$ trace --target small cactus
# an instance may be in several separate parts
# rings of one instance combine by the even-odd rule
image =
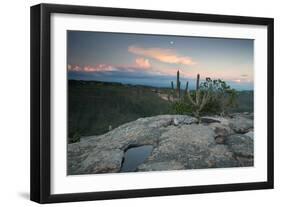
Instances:
[[[193,106],[194,107],[194,111],[193,113],[198,120],[199,123],[200,121],[200,113],[201,111],[204,107],[208,101],[210,97],[209,93],[206,91],[200,91],[199,84],[200,80],[200,76],[201,75],[197,74],[196,88],[195,95],[195,100],[192,98],[188,89],[188,83],[187,81],[186,88],[186,94],[188,99]]]
[[[180,73],[178,69],[177,73],[176,88],[175,90],[173,81],[171,81],[171,87],[173,96],[177,96],[178,101],[181,97],[181,90],[180,92],[181,83],[179,79],[180,79]]]

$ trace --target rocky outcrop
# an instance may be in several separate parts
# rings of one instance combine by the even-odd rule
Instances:
[[[103,135],[86,137],[82,138],[78,143],[68,144],[68,174],[84,174],[116,172],[120,172],[126,150],[132,147],[147,145],[153,146],[153,149],[149,157],[141,164],[137,167],[136,171],[149,171],[190,169],[213,168],[229,167],[248,166],[253,166],[253,134],[251,134],[253,127],[253,120],[237,114],[231,118],[229,117],[206,117],[202,118],[202,123],[198,124],[196,118],[185,115],[162,115],[151,117],[141,118],[135,121],[127,123],[116,128]]]
[[[246,118],[243,116],[235,116],[234,118],[230,119],[230,123],[229,124],[232,129],[237,133],[246,133],[252,129],[253,127],[253,120]]]
[[[250,137],[240,134],[235,134],[228,137],[227,136],[226,143],[231,151],[236,155],[238,156],[249,157],[253,157],[253,139],[250,138]]]
[[[216,145],[215,138],[215,134],[213,130],[207,126],[200,124],[193,124],[189,125],[184,125],[178,128],[173,126],[169,127],[167,131],[160,136],[161,141],[157,147],[153,151],[151,155],[143,165],[150,166],[154,166],[158,163],[165,163],[166,166],[173,166],[172,163],[176,161],[182,165],[184,169],[198,169],[202,168],[223,167],[221,166],[227,167],[236,166],[238,165],[237,161],[233,158],[233,154],[227,150],[226,146],[220,146]],[[143,171],[149,170],[151,168],[146,168],[141,165],[140,168]],[[170,162],[170,165],[167,164]]]

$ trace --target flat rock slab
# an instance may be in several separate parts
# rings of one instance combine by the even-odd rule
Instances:
[[[230,119],[230,121],[229,126],[237,133],[246,133],[252,129],[253,129],[253,120],[246,118],[242,116],[236,116],[232,119]]]
[[[190,125],[183,126],[179,128],[174,127],[170,127],[168,131],[162,134],[161,139],[162,141],[160,142],[158,147],[153,150],[152,154],[141,168],[142,171],[149,170],[158,163],[163,163],[171,162],[175,160],[177,161],[176,167],[172,165],[170,166],[170,170],[179,168],[179,166],[184,166],[184,169],[200,169],[204,168],[225,167],[231,167],[238,166],[238,162],[234,158],[232,152],[230,152],[226,146],[222,146],[216,145],[215,138],[215,134],[213,130],[209,127],[201,124],[194,124]]]
[[[120,172],[124,158],[124,153],[131,148],[150,144],[153,148],[149,157],[141,164],[137,167],[137,171],[147,171],[191,169],[214,168],[249,166],[253,166],[253,140],[250,133],[253,128],[253,120],[240,116],[236,114],[233,118],[227,117],[212,116],[206,117],[209,123],[198,124],[196,118],[185,115],[162,115],[150,117],[140,118],[136,120],[122,125],[112,130],[105,134],[85,137],[80,139],[80,142],[68,144],[68,158],[67,167],[69,175],[80,174],[109,173]],[[236,133],[248,133],[246,135]]]
[[[159,115],[159,116],[140,118],[135,121],[124,124],[112,130],[105,134],[97,136],[89,136],[81,139],[81,141],[73,144],[68,144],[68,174],[90,174],[95,173],[116,172],[120,171],[124,155],[124,151],[131,147],[147,145],[158,146],[162,133],[168,130],[168,126],[174,126],[174,120],[177,120],[178,126],[179,127],[183,125],[195,123],[198,120],[193,117],[185,115]]]

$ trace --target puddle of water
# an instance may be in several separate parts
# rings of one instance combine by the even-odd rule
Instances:
[[[124,160],[121,170],[121,172],[134,172],[138,166],[144,162],[149,156],[150,155],[153,148],[153,146],[151,145],[144,145],[142,146],[129,148],[125,153]]]

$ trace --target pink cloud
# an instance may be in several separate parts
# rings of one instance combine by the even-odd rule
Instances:
[[[118,65],[100,64],[96,65],[92,66],[93,65],[87,65],[83,66],[75,65],[68,64],[67,67],[68,71],[83,72],[102,72],[119,71],[123,70],[124,71],[132,72],[136,70],[147,70],[151,68],[151,65],[148,59],[142,58],[136,58],[135,63],[130,65]]]
[[[89,73],[102,72],[121,71],[126,72],[133,72],[140,71],[144,72],[148,74],[154,75],[175,76],[178,70],[180,71],[181,77],[187,77],[191,75],[185,71],[179,68],[162,68],[154,67],[150,64],[149,59],[141,58],[136,58],[134,64],[128,65],[117,65],[99,64],[94,66],[88,65],[83,66],[75,65],[68,64],[67,67],[68,71],[77,72],[85,72]]]
[[[152,69],[152,65],[150,63],[149,59],[145,59],[145,58],[138,57],[137,59],[136,57],[134,64],[122,65],[116,65],[115,67],[119,69],[120,70],[128,71],[129,72],[133,72],[137,70],[143,71],[147,71],[146,72]]]
[[[143,48],[135,46],[130,46],[128,49],[128,51],[134,54],[140,55],[145,57],[152,58],[161,62],[173,64],[193,65],[196,64],[190,57],[186,56],[182,56],[178,55],[175,51],[170,49],[156,48]]]
[[[67,67],[68,70],[71,71],[80,71],[83,69],[78,65],[72,65],[68,64]]]
[[[78,65],[72,65],[68,64],[67,69],[68,67],[68,71],[83,72],[94,72],[111,71],[115,71],[116,69],[110,65],[104,64],[99,64],[94,66],[88,65],[82,67]]]
[[[71,70],[72,69],[72,65],[68,64],[67,67],[68,70]]]
[[[110,65],[104,64],[97,64],[99,65],[92,66],[90,65],[84,66],[83,70],[86,72],[95,72],[110,71],[115,71],[116,69]]]
[[[150,65],[149,59],[141,58],[137,58],[135,61],[137,67],[144,68],[142,69],[147,69],[151,68],[151,63]]]
[[[230,80],[233,81],[237,83],[249,83],[254,81],[250,79],[241,78],[239,79]]]

